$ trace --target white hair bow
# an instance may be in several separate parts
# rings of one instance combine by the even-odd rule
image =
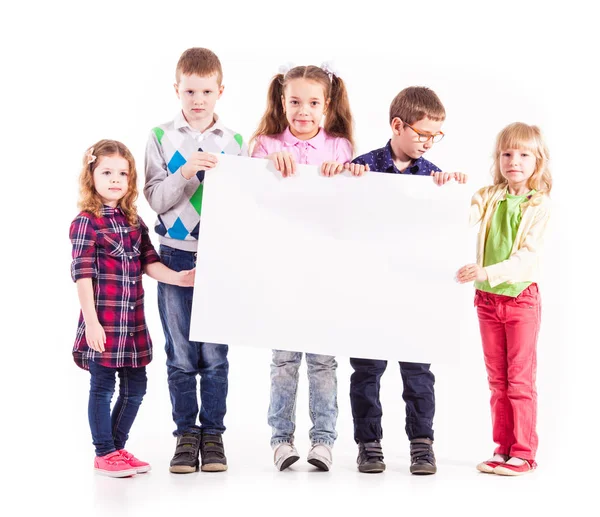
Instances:
[[[285,76],[293,67],[294,69],[294,64],[290,62],[288,62],[286,63],[281,65],[278,70],[279,73],[284,75]]]
[[[330,78],[335,75],[335,76],[339,76],[333,61],[326,61],[321,64],[321,68],[330,76]]]

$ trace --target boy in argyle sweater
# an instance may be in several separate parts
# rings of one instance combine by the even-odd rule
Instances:
[[[175,91],[183,107],[173,120],[154,128],[150,135],[146,150],[144,194],[150,205],[159,214],[154,228],[159,235],[161,261],[175,271],[195,268],[202,199],[204,171],[215,166],[218,159],[211,153],[247,156],[248,151],[241,135],[225,127],[214,111],[216,102],[223,92],[221,64],[217,56],[208,49],[190,48],[182,54],[177,65]],[[175,453],[170,465],[170,471],[176,473],[189,473],[198,470],[201,455],[201,471],[224,471],[228,469],[222,438],[228,386],[228,345],[189,341],[189,336],[193,288],[158,283],[159,312],[165,335],[169,388],[177,443]],[[200,375],[200,407],[197,398],[196,378]]]

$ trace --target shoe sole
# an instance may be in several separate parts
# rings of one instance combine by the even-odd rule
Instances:
[[[142,467],[136,467],[136,471],[138,474],[145,473],[149,472],[151,470],[151,466],[149,464],[148,466]]]
[[[279,466],[277,464],[276,466],[280,472],[286,469],[299,460],[299,456],[296,456],[292,455],[285,459]]]
[[[364,473],[381,473],[385,471],[386,467],[383,463],[382,465],[374,465],[366,467],[363,467],[359,466],[358,468],[359,472]]]
[[[133,469],[121,471],[108,471],[96,468],[94,468],[96,474],[115,478],[132,477],[137,473],[136,469]]]
[[[228,467],[226,464],[216,463],[212,463],[210,464],[206,464],[201,466],[201,471],[206,472],[218,472],[227,471]]]
[[[323,471],[329,471],[330,468],[328,464],[324,461],[317,458],[312,458],[307,460],[309,464],[313,465],[314,466]]]
[[[175,466],[170,466],[169,470],[171,473],[182,474],[193,473],[197,471],[198,470],[198,466],[181,465],[173,465]]]
[[[493,472],[495,474],[505,476],[518,476],[522,475],[527,474],[534,471],[536,469],[531,469],[524,471],[520,471],[520,472],[505,468],[506,467],[496,467]]]
[[[476,468],[479,472],[489,474],[494,474],[494,467],[492,467],[484,463],[476,465]]]
[[[417,468],[410,467],[410,470],[411,474],[418,475],[432,475],[436,473],[437,472],[437,468],[433,467],[415,467]]]

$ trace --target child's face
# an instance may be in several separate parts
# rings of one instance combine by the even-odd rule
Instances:
[[[329,101],[324,98],[324,90],[322,85],[314,81],[299,78],[288,81],[282,98],[282,102],[289,128],[293,135],[302,140],[307,140],[314,137],[319,131],[320,123],[328,105]]]
[[[124,158],[116,154],[111,156],[102,156],[98,158],[99,161],[93,173],[94,187],[101,198],[103,203],[114,208],[117,206],[119,200],[127,194],[128,190],[129,162]]]
[[[502,175],[508,182],[510,187],[526,186],[527,182],[534,173],[536,164],[536,159],[532,152],[526,149],[503,149],[500,154],[500,171]]]
[[[177,96],[181,100],[182,110],[187,121],[193,127],[193,123],[207,122],[212,123],[216,101],[220,98],[224,90],[224,86],[218,84],[217,78],[217,74],[207,77],[201,77],[195,74],[190,75],[182,74],[180,78],[179,83],[174,85]]]
[[[399,118],[394,118],[391,123],[393,133],[392,140],[392,144],[395,149],[399,149],[403,153],[414,160],[418,159],[434,145],[433,137],[441,132],[441,128],[444,121],[435,121],[426,117],[408,126]],[[425,140],[428,136],[429,138],[424,142],[419,140]]]

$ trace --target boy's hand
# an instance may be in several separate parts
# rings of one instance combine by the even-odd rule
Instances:
[[[215,167],[218,161],[217,157],[207,152],[193,152],[186,164],[181,168],[181,172],[184,177],[189,180],[199,171],[210,169]]]
[[[350,173],[354,176],[360,176],[364,175],[364,173],[370,170],[368,165],[358,164],[352,163],[348,163],[346,164],[345,165],[345,169],[350,171]]]
[[[86,322],[85,327],[85,333],[86,341],[89,347],[98,352],[104,352],[105,350],[106,337],[105,332],[101,324],[97,321],[90,323]]]
[[[467,182],[468,176],[464,173],[454,173],[436,172],[432,172],[431,175],[435,183],[439,186],[443,185],[449,181],[453,179],[459,183],[463,184]]]
[[[329,162],[323,162],[321,169],[321,173],[325,176],[334,176],[338,174],[343,171],[345,165],[334,161]]]
[[[176,273],[175,280],[177,285],[181,287],[193,287],[195,278],[195,268],[189,270],[184,270]]]
[[[487,272],[481,267],[477,264],[468,264],[457,271],[456,276],[456,281],[462,284],[465,283],[474,281],[483,282],[488,280]]]
[[[278,152],[270,154],[266,157],[273,162],[276,169],[281,172],[284,178],[295,174],[296,170],[296,163],[294,158],[292,154],[287,152]]]
[[[464,173],[457,172],[455,173],[454,174],[454,178],[458,183],[463,184],[467,183],[468,179],[468,175]]]

